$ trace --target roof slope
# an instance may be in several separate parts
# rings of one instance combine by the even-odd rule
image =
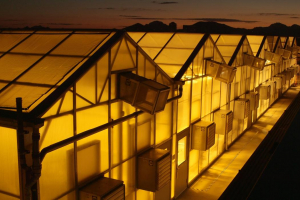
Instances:
[[[40,31],[34,32],[10,31],[3,31],[0,35],[0,43],[5,42],[1,47],[0,66],[0,107],[5,108],[12,109],[16,108],[15,102],[15,98],[22,97],[23,101],[23,109],[30,111],[41,101],[47,97],[56,88],[60,85],[89,59],[100,49],[107,39],[116,34],[111,32],[82,32],[76,31],[50,32]]]

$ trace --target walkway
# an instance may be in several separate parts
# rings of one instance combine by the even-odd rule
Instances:
[[[202,176],[189,188],[180,195],[177,199],[180,200],[192,200],[196,199],[213,200],[218,199],[234,178],[238,172],[243,166],[259,145],[269,131],[277,121],[299,92],[300,86],[291,88],[274,104],[266,111],[252,127],[245,132],[243,136],[230,147]]]

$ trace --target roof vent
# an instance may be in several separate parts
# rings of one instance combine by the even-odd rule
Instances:
[[[163,111],[167,100],[170,89],[169,87],[161,84],[152,80],[139,76],[130,72],[120,74],[119,79],[119,98],[135,107],[140,109],[151,114],[154,114],[158,112]]]

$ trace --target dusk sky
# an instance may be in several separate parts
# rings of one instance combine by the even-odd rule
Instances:
[[[2,0],[0,4],[0,28],[22,28],[26,26],[43,26],[53,28],[85,28],[106,29],[115,28],[120,29],[137,23],[146,24],[153,21],[161,21],[167,24],[174,21],[179,29],[184,25],[191,25],[199,21],[213,21],[229,25],[233,27],[250,28],[261,26],[265,27],[277,22],[290,26],[294,24],[300,24],[300,0],[250,0],[246,1],[238,0],[180,0],[164,1],[142,0]]]

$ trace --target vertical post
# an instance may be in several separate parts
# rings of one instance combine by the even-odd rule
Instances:
[[[25,154],[24,139],[24,135],[22,115],[22,98],[16,98],[17,112],[17,121],[18,125],[17,130],[17,141],[18,151],[19,177],[20,197],[21,200],[25,200],[26,194],[25,186],[26,184],[26,170],[27,168]]]
[[[229,110],[230,110],[230,103],[231,89],[231,83],[228,83],[227,86],[227,102],[226,109]]]
[[[40,138],[39,127],[35,126],[33,127],[32,138],[32,176],[35,176],[34,180],[32,184],[31,191],[32,200],[38,200],[38,192],[37,185],[38,177],[40,177],[41,173],[41,165],[39,153],[39,144]]]

